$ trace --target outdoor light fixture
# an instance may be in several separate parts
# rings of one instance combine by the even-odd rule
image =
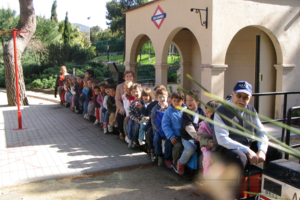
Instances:
[[[208,27],[208,7],[205,9],[191,8],[190,11],[193,12],[195,10],[196,15],[198,12],[200,16],[200,19],[201,25],[206,27],[207,29]],[[206,13],[206,20],[204,21],[202,21],[201,11],[205,11]]]

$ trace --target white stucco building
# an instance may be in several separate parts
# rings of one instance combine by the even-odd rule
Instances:
[[[300,79],[300,21],[299,16],[300,0],[155,0],[139,7],[126,11],[126,68],[136,71],[138,52],[146,41],[151,40],[154,46],[156,61],[155,67],[156,71],[156,84],[167,84],[168,50],[171,43],[175,44],[180,53],[181,59],[180,67],[181,85],[187,89],[198,88],[185,76],[189,74],[213,93],[221,97],[226,97],[231,91],[236,82],[240,80],[246,80],[252,84],[254,92],[299,91]],[[270,117],[281,118],[282,112],[283,96],[267,96],[259,98],[259,112]],[[300,94],[288,96],[288,107],[300,104]],[[208,10],[206,20],[206,11],[201,11],[202,21],[207,21],[207,28],[201,25],[199,14],[195,14],[195,9],[206,9]],[[202,98],[206,103],[209,99],[202,94]],[[191,8],[195,8],[192,13]]]

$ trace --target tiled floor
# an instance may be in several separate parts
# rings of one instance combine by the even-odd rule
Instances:
[[[18,127],[17,118],[17,111],[15,107],[0,106],[0,187],[39,180],[75,175],[87,174],[93,172],[141,164],[151,163],[149,157],[144,153],[136,150],[128,149],[126,143],[118,139],[116,135],[104,135],[100,128],[83,119],[81,115],[76,115],[68,109],[57,104],[42,100],[29,98],[31,106],[26,106],[22,108],[22,112],[23,126],[29,128],[24,130],[12,130]],[[6,94],[0,92],[1,105],[5,105]]]

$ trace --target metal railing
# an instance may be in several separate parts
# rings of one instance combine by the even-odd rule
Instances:
[[[300,106],[294,106],[296,107],[292,107],[288,110],[287,119],[287,125],[290,126],[291,126],[293,118],[294,119],[300,119],[300,117],[292,117],[292,115],[293,111],[298,110],[300,110]],[[292,131],[288,130],[286,132],[286,144],[292,147],[292,148],[296,148],[300,147],[300,143],[292,145],[290,145],[290,136],[291,132]],[[289,154],[285,154],[285,159],[289,160]],[[300,165],[300,161],[299,159],[299,163]]]
[[[300,91],[296,92],[274,92],[258,93],[254,93],[251,95],[256,97],[255,100],[257,102],[259,102],[259,97],[262,96],[269,96],[284,95],[283,112],[283,118],[281,119],[274,119],[274,121],[279,121],[284,123],[285,125],[287,121],[287,99],[288,95],[293,94],[300,94]],[[282,130],[281,141],[284,142],[285,136],[285,130],[283,127]],[[257,105],[255,107],[258,112],[259,110],[259,104],[255,104]],[[261,122],[265,124],[268,123],[270,122]]]

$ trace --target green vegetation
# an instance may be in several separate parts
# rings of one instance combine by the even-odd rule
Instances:
[[[146,54],[142,54],[141,57],[141,62],[140,59],[140,55],[138,55],[137,60],[137,62],[141,63],[141,65],[154,65],[156,63],[155,56],[156,55],[151,55],[150,57],[151,61],[149,61],[149,56]],[[180,61],[180,56],[173,56],[173,62],[171,56],[168,56],[168,64],[173,65],[179,65]],[[112,56],[109,56],[109,60],[111,61],[120,62],[118,63],[123,63],[123,55],[116,55]],[[107,60],[107,56],[100,56],[95,59],[102,60]],[[179,62],[175,64],[174,62]]]
[[[65,20],[58,22],[56,10],[57,6],[57,0],[53,0],[51,11],[51,18],[47,19],[44,17],[36,16],[36,22],[37,24],[35,34],[29,42],[22,56],[21,62],[23,69],[24,80],[27,87],[48,88],[54,88],[57,76],[60,72],[60,67],[64,64],[67,68],[69,73],[73,74],[74,67],[77,75],[81,74],[83,75],[86,69],[93,69],[97,79],[101,80],[111,76],[108,67],[98,60],[106,60],[108,56],[103,56],[95,58],[96,52],[106,52],[108,45],[110,52],[124,51],[125,43],[124,35],[125,25],[125,15],[123,11],[142,4],[148,2],[148,0],[112,0],[107,3],[107,20],[109,20],[110,28],[103,30],[98,26],[91,27],[91,42],[100,41],[92,46],[88,39],[88,35],[80,31],[80,27],[73,27],[69,21],[67,12]],[[138,70],[140,79],[155,78],[155,69],[153,65],[156,63],[153,44],[148,40],[141,49],[142,55],[138,55],[137,60],[139,63]],[[19,20],[19,16],[15,16],[16,12],[12,10],[2,8],[0,11],[0,30],[9,31],[17,26]],[[0,34],[0,87],[5,87],[5,77],[3,57],[3,50],[5,44],[11,36],[8,34]],[[168,82],[178,82],[178,76],[175,70],[168,69]],[[168,63],[171,65],[178,65],[181,57],[173,55],[173,59],[168,56]],[[123,55],[117,56],[110,56],[110,61],[116,61],[123,64]],[[178,52],[174,45],[170,45],[170,51],[174,55],[178,55]],[[118,66],[121,72],[125,70],[125,65]]]

